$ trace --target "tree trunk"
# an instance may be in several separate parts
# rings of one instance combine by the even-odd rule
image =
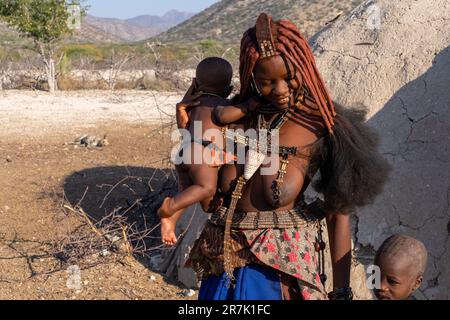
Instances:
[[[40,42],[37,42],[36,44],[38,48],[39,52],[44,63],[48,86],[49,86],[49,92],[52,93],[59,89],[57,87],[56,74],[56,64],[54,58],[54,49],[51,44],[47,44],[47,48],[48,49],[44,48],[44,44]]]
[[[48,64],[46,64],[47,82],[48,80],[49,91],[50,93],[54,93],[54,92],[59,89],[57,88],[56,71],[55,61],[54,59],[50,57],[48,60]]]

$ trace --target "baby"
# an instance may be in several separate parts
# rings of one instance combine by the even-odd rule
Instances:
[[[233,72],[232,67],[229,62],[221,58],[211,57],[200,62],[196,70],[196,77],[186,96],[195,97],[197,102],[191,101],[185,105],[181,103],[177,108],[177,122],[179,127],[189,130],[192,140],[183,142],[179,156],[183,159],[181,164],[175,166],[178,176],[180,192],[174,198],[167,197],[158,211],[161,218],[161,233],[163,244],[174,245],[177,241],[175,230],[176,223],[181,216],[183,210],[193,204],[200,202],[205,210],[209,207],[216,192],[218,179],[218,171],[221,165],[235,161],[234,155],[226,152],[215,144],[222,138],[221,130],[224,125],[235,122],[244,117],[247,113],[256,109],[258,103],[253,99],[247,103],[232,106],[231,101],[227,99],[232,90],[231,84]],[[210,129],[215,129],[219,136],[205,137],[204,133]],[[202,125],[202,130],[193,130],[196,122]],[[194,162],[196,155],[202,155],[201,163]],[[189,111],[186,105],[196,106]],[[207,159],[202,159],[205,154]],[[209,149],[206,153],[205,148]]]
[[[375,264],[381,269],[381,288],[373,290],[376,296],[379,300],[408,300],[413,299],[411,296],[413,292],[419,288],[423,280],[423,275],[425,271],[427,263],[427,251],[423,243],[411,237],[404,235],[394,235],[385,240],[376,253]]]

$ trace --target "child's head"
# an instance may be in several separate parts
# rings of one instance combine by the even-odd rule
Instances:
[[[232,90],[231,82],[232,80],[233,72],[231,64],[223,58],[215,57],[211,57],[205,59],[198,64],[196,71],[196,80],[197,90],[218,95],[219,95],[225,98],[229,96]]]
[[[404,235],[394,235],[385,240],[376,253],[375,264],[380,267],[381,273],[381,287],[375,290],[375,294],[379,300],[383,300],[387,299],[392,300],[404,300],[409,298],[413,292],[419,288],[422,282],[427,262],[427,251],[423,243],[411,237]]]

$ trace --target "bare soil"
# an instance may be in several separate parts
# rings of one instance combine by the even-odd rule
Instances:
[[[148,192],[142,184],[124,183],[114,192],[109,195],[103,207],[99,207],[113,185],[128,176],[141,177],[157,187],[159,178],[155,170],[161,175],[173,173],[167,160],[171,148],[170,127],[162,130],[158,123],[161,119],[158,113],[145,111],[160,106],[149,102],[155,99],[151,94],[132,92],[112,93],[108,92],[58,93],[54,98],[45,93],[17,92],[0,92],[0,299],[195,299],[197,295],[187,298],[179,294],[185,289],[155,272],[138,257],[131,256],[112,263],[102,263],[89,269],[81,270],[81,288],[75,289],[68,288],[67,281],[70,274],[65,269],[54,272],[55,258],[45,256],[46,244],[75,228],[77,223],[66,217],[62,209],[64,202],[74,205],[82,199],[81,206],[92,216],[99,217],[118,205],[125,205],[127,198]],[[94,149],[68,144],[81,134],[106,135],[110,145],[102,148]],[[173,102],[180,98],[175,93],[158,96]],[[86,105],[89,101],[89,109],[86,113]]]

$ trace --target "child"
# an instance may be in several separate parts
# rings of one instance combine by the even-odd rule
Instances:
[[[237,121],[256,108],[257,104],[255,100],[235,106],[231,105],[231,101],[227,99],[232,90],[231,82],[233,73],[232,66],[225,59],[213,57],[202,60],[196,70],[196,77],[184,100],[190,97],[190,102],[182,103],[177,106],[177,122],[179,127],[188,129],[193,139],[185,144],[180,153],[183,158],[183,163],[176,166],[181,192],[173,198],[165,198],[158,212],[161,218],[161,232],[163,244],[174,245],[177,241],[175,230],[176,223],[184,210],[191,205],[200,202],[204,208],[208,208],[216,192],[218,176],[218,171],[221,165],[234,160],[234,155],[226,153],[215,145],[214,138],[204,137],[204,132],[210,129],[217,129],[216,133],[221,132],[222,126]],[[194,162],[194,156],[199,154],[204,155],[205,148],[209,148],[211,157],[204,159],[198,164]],[[202,128],[201,137],[194,130],[194,122],[201,122]],[[216,155],[221,157],[219,163],[215,163]],[[189,106],[196,107],[188,111]],[[222,139],[221,135],[215,139]],[[193,102],[196,98],[198,102]]]
[[[375,261],[375,265],[379,266],[381,271],[381,288],[373,290],[376,296],[379,300],[409,300],[413,299],[411,296],[413,292],[419,288],[423,280],[423,275],[425,271],[427,262],[427,251],[423,243],[411,237],[404,235],[394,235],[384,241],[376,254]]]

